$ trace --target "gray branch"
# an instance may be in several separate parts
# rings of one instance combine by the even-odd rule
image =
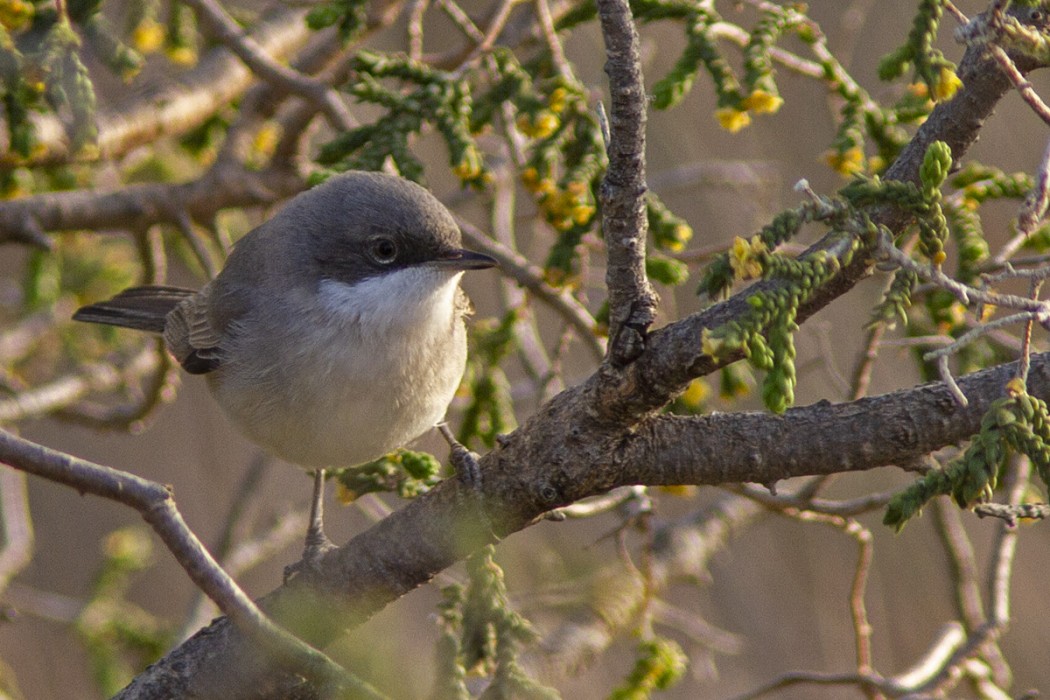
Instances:
[[[606,284],[609,295],[609,358],[614,366],[624,366],[637,358],[644,349],[645,337],[655,318],[658,299],[646,276],[645,251],[647,241],[645,143],[646,112],[648,105],[639,59],[639,40],[627,0],[598,0],[598,11],[607,53],[606,71],[608,75],[611,101],[608,152],[609,164],[600,192],[603,231],[608,253]]]

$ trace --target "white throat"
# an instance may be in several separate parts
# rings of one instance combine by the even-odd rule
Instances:
[[[326,311],[349,322],[358,324],[366,333],[384,336],[394,330],[412,335],[433,330],[447,333],[455,313],[455,294],[462,272],[450,272],[423,266],[415,266],[372,277],[352,285],[332,279],[321,281],[319,296]]]

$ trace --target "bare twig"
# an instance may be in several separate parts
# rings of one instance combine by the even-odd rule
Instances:
[[[152,344],[147,344],[120,372],[110,364],[95,364],[86,366],[76,373],[21,392],[12,397],[0,401],[0,423],[8,423],[44,415],[70,406],[91,392],[102,392],[111,390],[125,383],[128,377],[138,377],[153,371],[157,365],[158,356]]]
[[[408,54],[410,59],[417,61],[422,60],[424,35],[423,28],[423,18],[429,6],[429,0],[413,0],[410,10],[407,23],[406,30],[408,38]]]
[[[1012,505],[993,503],[975,505],[974,512],[980,517],[994,517],[1004,520],[1009,526],[1013,527],[1017,525],[1018,521],[1023,519],[1040,520],[1050,517],[1050,505],[1032,503]]]
[[[351,677],[329,658],[274,624],[221,568],[183,520],[167,487],[133,475],[63,454],[0,430],[0,461],[22,471],[98,496],[127,505],[137,510],[158,535],[193,581],[215,601],[223,612],[267,651],[286,663],[292,663],[321,687],[339,688],[342,693],[352,689],[371,697],[381,697],[368,686]]]
[[[879,236],[879,251],[881,255],[899,267],[915,272],[919,277],[948,291],[965,305],[980,303],[1024,311],[1050,313],[1050,304],[1015,295],[989,292],[958,282],[934,267],[916,262],[894,245],[891,237],[884,230]]]
[[[538,19],[553,62],[560,76],[566,79],[574,79],[574,74],[570,63],[565,55],[563,46],[557,34],[548,0],[534,0]]]
[[[0,595],[4,592],[9,582],[28,564],[32,557],[34,538],[32,520],[30,516],[25,474],[12,469],[0,468],[0,534],[2,538],[0,545]]]
[[[461,71],[465,70],[490,51],[495,44],[503,30],[512,11],[521,0],[500,0],[484,34],[485,35],[462,61],[458,70]]]
[[[1023,99],[1041,120],[1050,126],[1050,107],[1041,98],[1032,85],[1018,69],[1016,65],[1006,52],[1000,47],[994,44],[988,44],[986,48],[991,56],[996,60],[1000,67],[1009,78]]]
[[[103,232],[129,229],[142,230],[158,223],[177,224],[178,212],[186,212],[193,220],[211,220],[217,211],[230,207],[246,207],[277,202],[302,190],[306,185],[296,173],[282,169],[250,170],[217,166],[196,180],[179,184],[152,184],[132,185],[106,192],[72,191],[46,193],[0,203],[0,241],[11,240],[18,221],[31,216],[44,231],[62,231],[92,229]]]
[[[135,394],[132,401],[114,406],[99,406],[92,403],[80,403],[56,408],[54,416],[62,420],[97,429],[131,428],[140,427],[159,406],[172,399],[180,381],[180,375],[172,358],[163,343],[156,338],[152,344],[154,359],[152,368],[143,373],[135,371],[134,367],[124,371],[123,384],[128,385],[129,393]],[[140,387],[132,385],[136,379],[141,383]],[[144,374],[145,379],[139,379]]]
[[[585,307],[566,290],[557,290],[545,282],[542,271],[530,262],[522,255],[487,236],[465,219],[456,218],[465,238],[471,246],[497,259],[500,263],[501,272],[510,276],[558,314],[576,330],[580,339],[596,359],[600,360],[604,354],[604,347],[595,333],[596,323]]]
[[[746,497],[771,508],[778,510],[789,508],[810,511],[823,515],[841,517],[852,517],[883,508],[896,493],[895,491],[871,494],[847,500],[835,501],[794,493],[772,495],[766,488],[750,484],[740,484],[722,487],[725,489]]]
[[[336,129],[347,130],[353,128],[354,120],[338,94],[325,83],[296,71],[275,61],[259,44],[228,16],[217,0],[185,0],[186,4],[194,8],[220,42],[229,48],[259,77],[280,88],[314,103],[320,107]]]
[[[479,44],[485,41],[485,36],[455,0],[438,0],[442,9],[446,14],[468,38]]]
[[[196,127],[223,105],[227,104],[241,94],[252,84],[252,72],[224,47],[217,47],[203,56],[197,65],[178,79],[174,86],[166,82],[163,89],[136,94],[134,101],[98,115],[98,144],[100,158],[114,159],[161,136],[182,134]],[[305,10],[276,6],[252,32],[253,40],[270,56],[281,58],[289,55],[309,39],[310,31],[303,20]],[[65,131],[59,119],[51,114],[36,120],[37,144],[27,163],[31,165],[65,162],[69,156]]]
[[[961,518],[959,509],[945,499],[937,498],[932,503],[937,520],[936,531],[947,555],[952,572],[958,612],[968,630],[976,629],[983,622],[985,614],[981,596],[976,555]]]

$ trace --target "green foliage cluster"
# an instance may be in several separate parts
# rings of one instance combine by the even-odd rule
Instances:
[[[340,500],[350,502],[365,494],[379,492],[394,492],[403,498],[415,498],[440,482],[441,462],[431,454],[404,449],[400,449],[371,462],[351,468],[332,470],[326,474],[338,484]]]
[[[526,674],[518,659],[520,648],[536,640],[536,634],[529,623],[510,607],[502,570],[493,559],[494,548],[490,545],[467,559],[468,583],[466,587],[455,585],[443,589],[444,599],[440,605],[440,623],[442,635],[438,645],[437,660],[439,672],[433,697],[455,700],[469,700],[472,696],[466,686],[468,673],[487,676],[491,681],[481,697],[490,700],[517,698],[536,700],[553,700],[560,697],[557,692],[540,684]]]
[[[951,96],[960,84],[954,73],[955,67],[934,45],[944,9],[944,0],[920,0],[912,28],[904,45],[882,59],[879,66],[879,76],[884,80],[891,80],[900,77],[910,68],[914,69],[916,76],[924,82],[931,94],[939,96]]]
[[[610,694],[610,700],[648,700],[654,691],[666,690],[682,679],[688,667],[688,658],[677,643],[667,638],[657,637],[639,643],[635,665],[625,682]]]
[[[128,601],[126,597],[135,574],[151,566],[153,545],[149,532],[139,527],[130,527],[110,533],[104,541],[103,550],[105,558],[93,585],[90,597],[78,615],[74,627],[88,653],[94,680],[106,698],[117,693],[135,674],[142,665],[156,660],[172,644],[174,631],[166,624],[145,610]]]
[[[497,324],[490,320],[474,323],[464,385],[469,393],[469,402],[463,411],[458,440],[467,446],[478,440],[489,449],[493,447],[499,435],[510,432],[515,424],[514,415],[508,379],[501,368],[501,361],[518,346],[514,326],[519,319],[518,311],[510,310]]]
[[[33,155],[37,137],[31,114],[54,113],[62,120],[68,136],[70,152],[84,159],[91,158],[97,140],[95,84],[87,65],[93,60],[124,81],[133,79],[145,65],[145,55],[163,48],[169,60],[180,66],[195,63],[199,38],[194,13],[183,3],[171,2],[165,24],[160,24],[157,0],[128,0],[123,27],[118,30],[103,11],[102,0],[71,0],[65,3],[56,3],[45,0],[5,0],[0,6],[0,95],[8,133],[8,157],[28,158]],[[10,169],[2,168],[3,177],[10,178]]]
[[[343,41],[351,41],[367,24],[368,0],[325,0],[314,5],[308,14],[306,20],[309,27],[317,31],[332,26],[336,26]]]
[[[717,99],[716,115],[723,127],[732,132],[747,126],[750,120],[748,113],[775,113],[783,103],[776,85],[770,52],[784,33],[795,30],[806,36],[805,16],[793,8],[773,6],[763,11],[751,31],[743,52],[744,77],[738,80],[725,55],[719,50],[716,26],[723,20],[712,6],[695,6],[684,12],[681,18],[686,28],[686,48],[670,72],[653,85],[653,105],[658,109],[667,109],[680,103],[691,90],[702,67],[712,79]],[[663,5],[649,6],[641,3],[639,17],[650,20],[665,17],[670,14]]]
[[[1027,455],[1044,485],[1050,486],[1050,415],[1045,402],[1026,393],[1022,380],[1014,379],[1007,388],[1008,395],[994,402],[983,417],[980,432],[974,436],[963,455],[944,469],[932,471],[893,498],[887,507],[883,523],[899,531],[932,497],[950,494],[960,507],[967,508],[991,498],[1011,452]]]
[[[941,189],[953,164],[950,149],[942,142],[935,142],[928,147],[920,172],[921,186],[899,181],[883,181],[877,176],[856,179],[840,190],[837,198],[806,203],[795,209],[783,212],[749,240],[737,238],[731,250],[715,259],[706,272],[700,288],[712,297],[727,293],[734,281],[761,277],[790,282],[772,291],[758,289],[748,297],[749,311],[721,327],[704,330],[704,352],[719,359],[741,351],[753,367],[766,372],[762,393],[765,406],[778,414],[793,404],[796,379],[793,335],[797,327],[795,319],[799,306],[834,276],[860,246],[873,243],[876,228],[863,209],[876,204],[891,204],[911,214],[917,222],[919,251],[937,267],[945,260],[944,244],[949,234],[947,218],[943,212]],[[819,222],[838,234],[839,242],[797,260],[775,252],[775,248],[795,236],[806,222]],[[902,269],[873,314],[877,322],[887,322],[906,317],[917,275]]]
[[[403,56],[389,56],[369,51],[359,51],[351,63],[356,75],[350,91],[359,101],[382,106],[388,113],[381,119],[338,135],[321,148],[316,161],[339,172],[351,169],[379,170],[389,156],[403,176],[419,181],[423,178],[423,166],[409,148],[409,136],[420,131],[426,123],[433,124],[444,138],[449,149],[451,167],[465,184],[478,184],[484,180],[486,173],[480,152],[469,129],[469,117],[472,110],[471,90],[465,80]],[[383,79],[393,79],[411,87],[409,91],[400,91],[381,84]]]
[[[798,329],[795,319],[799,306],[835,275],[843,264],[847,264],[858,243],[857,239],[844,234],[845,251],[840,258],[821,250],[803,259],[792,259],[782,255],[767,252],[757,235],[753,241],[758,244],[737,246],[741,253],[734,259],[742,265],[753,265],[767,278],[776,278],[790,283],[775,290],[755,292],[748,297],[749,311],[722,326],[703,331],[703,351],[716,359],[742,351],[754,368],[767,372],[762,387],[762,396],[767,409],[780,414],[794,403],[794,387],[796,383],[794,332]]]

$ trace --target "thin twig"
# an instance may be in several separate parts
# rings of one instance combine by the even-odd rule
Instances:
[[[512,11],[521,0],[501,0],[495,11],[482,38],[461,63],[457,73],[461,73],[469,68],[483,56],[489,53],[501,34]]]
[[[965,529],[958,508],[943,498],[936,498],[932,503],[937,522],[936,532],[947,555],[952,572],[958,613],[968,630],[974,630],[983,622],[985,615],[978,578],[977,558],[971,541]]]
[[[336,91],[323,82],[279,63],[269,56],[264,49],[231,18],[216,0],[185,0],[207,24],[218,40],[226,46],[246,64],[260,78],[280,88],[316,104],[325,113],[335,129],[348,130],[353,128],[354,121],[348,109]]]
[[[1015,527],[1018,521],[1023,519],[1040,520],[1050,517],[1050,505],[1033,503],[1012,505],[993,503],[975,505],[974,512],[980,517],[992,517],[1002,519],[1011,527]]]
[[[1050,107],[1041,98],[1032,85],[1024,76],[1004,49],[994,44],[989,43],[985,48],[1013,84],[1023,99],[1029,106],[1046,124],[1050,125]]]
[[[1025,323],[1022,336],[1022,345],[1018,367],[1017,377],[1021,381],[1022,385],[1026,387],[1030,365],[1030,361],[1031,341],[1033,326],[1035,319],[1028,319]],[[1030,297],[1037,300],[1044,280],[1032,280]]]
[[[446,14],[468,38],[479,44],[485,41],[485,36],[462,8],[453,0],[438,0],[439,5]]]
[[[90,393],[111,391],[125,383],[127,379],[142,376],[156,369],[158,356],[152,344],[148,344],[118,371],[112,364],[98,363],[84,366],[78,372],[26,390],[0,401],[0,423],[7,424],[33,417],[42,416],[70,406]]]
[[[815,498],[797,493],[790,493],[773,495],[765,488],[751,484],[725,485],[725,490],[741,495],[774,509],[781,510],[788,508],[810,511],[824,515],[840,517],[852,517],[884,508],[898,490],[872,494],[844,500],[831,500]]]
[[[424,36],[423,25],[423,17],[429,5],[429,0],[413,0],[409,14],[406,28],[409,49],[408,53],[411,60],[418,61],[422,59],[423,53],[423,40]]]
[[[5,431],[0,431],[0,461],[22,471],[71,487],[77,490],[121,503],[136,509],[154,530],[189,576],[235,624],[283,662],[290,663],[323,687],[340,688],[344,693],[352,689],[371,697],[382,697],[367,685],[353,678],[324,654],[306,644],[269,620],[228,574],[222,569],[184,521],[168,487],[133,475],[58,452],[23,439]]]
[[[920,278],[933,283],[949,292],[965,305],[981,303],[1024,311],[1050,313],[1050,305],[1015,295],[987,292],[958,282],[934,267],[916,262],[894,245],[892,238],[884,230],[879,237],[879,253],[897,266],[916,273]]]
[[[605,351],[602,341],[594,334],[597,324],[587,309],[566,290],[557,290],[546,283],[541,270],[516,251],[487,236],[476,227],[461,217],[456,218],[465,238],[471,246],[499,260],[501,272],[510,276],[558,314],[577,331],[579,338],[597,360],[601,360]]]
[[[569,80],[575,80],[571,65],[565,55],[563,46],[557,34],[548,0],[534,0],[538,20],[551,55],[552,61],[560,76]]]
[[[4,592],[9,582],[28,564],[32,557],[34,540],[34,533],[29,508],[25,474],[16,470],[0,467],[0,535],[2,539],[0,546],[0,595]]]

